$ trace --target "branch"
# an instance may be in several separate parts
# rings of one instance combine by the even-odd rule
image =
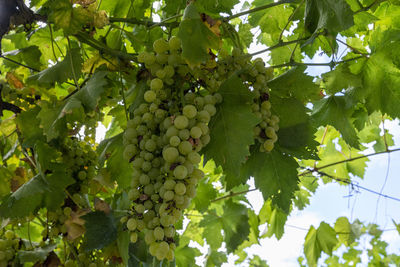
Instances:
[[[220,18],[223,19],[221,20],[228,21],[235,18],[252,13],[277,6],[280,5],[294,2],[296,0],[283,0],[276,2],[269,4],[268,4],[251,9],[226,17]]]
[[[386,153],[391,153],[393,152],[400,151],[400,148],[396,148],[398,149],[395,149],[384,151],[372,153],[361,156],[356,157],[336,162],[321,166],[322,167],[315,167],[304,172],[298,175],[301,176],[302,176],[313,173],[314,172],[319,172],[319,170],[334,166],[340,164],[349,162],[360,159],[369,157]]]
[[[308,40],[310,38],[308,37],[303,37],[305,38],[300,38],[295,40],[284,42],[282,41],[277,44],[267,48],[253,53],[248,55],[253,56],[258,55],[272,50],[278,48],[285,46],[302,41]]]
[[[172,18],[167,18],[167,19],[160,22],[148,21],[143,20],[139,20],[135,18],[109,18],[110,23],[115,22],[122,22],[132,24],[141,25],[151,28],[158,26],[168,26],[166,27],[175,26],[175,27],[179,26],[179,23],[177,22],[166,22]],[[179,14],[179,18],[183,15]],[[175,18],[178,18],[178,16],[177,14]]]
[[[375,0],[374,2],[369,5],[358,10],[353,13],[356,14],[362,12],[367,11],[373,7],[375,5],[379,3],[385,2],[388,0]]]
[[[0,58],[2,58],[13,63],[26,68],[32,71],[36,72],[40,72],[41,71],[34,68],[23,64],[16,61],[12,59],[8,58],[5,55],[7,54],[2,54],[4,55],[0,55]]]
[[[88,45],[98,50],[102,53],[108,54],[115,57],[122,59],[134,61],[135,61],[136,63],[137,59],[136,55],[132,54],[125,53],[121,51],[112,49],[99,41],[82,32],[78,32],[75,36],[79,41]]]
[[[234,197],[240,195],[244,194],[258,190],[259,189],[251,189],[247,190],[238,192],[230,192],[230,193],[226,195],[215,199],[211,201],[212,203],[215,202],[225,199]]]
[[[361,58],[365,58],[365,56],[358,56],[360,57],[356,57],[340,61],[334,62],[336,61],[332,61],[327,63],[312,63],[294,62],[290,62],[283,64],[271,66],[269,67],[273,68],[279,68],[293,66],[327,66],[334,67],[334,66],[339,64],[348,62],[356,60]]]
[[[21,108],[13,104],[6,102],[2,102],[4,101],[0,100],[0,116],[3,116],[3,110],[6,110],[11,111],[17,114],[21,112],[22,110]]]

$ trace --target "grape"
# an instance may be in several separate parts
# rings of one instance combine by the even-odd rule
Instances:
[[[12,240],[15,236],[14,232],[10,230],[7,230],[4,234],[5,238],[8,240]]]
[[[263,145],[263,148],[268,152],[272,151],[272,150],[274,147],[274,142],[271,140],[266,140]]]
[[[134,208],[137,213],[142,214],[144,213],[145,209],[144,205],[140,204],[139,204],[134,207]]]
[[[170,139],[169,143],[170,145],[175,147],[179,145],[181,142],[180,138],[177,136],[172,136]]]
[[[181,116],[177,116],[174,120],[174,124],[177,129],[183,129],[187,127],[189,123],[188,118],[184,116],[180,115]]]
[[[191,128],[190,133],[191,137],[192,137],[196,139],[201,137],[202,133],[202,132],[201,128],[200,128],[196,126],[195,126]]]
[[[180,165],[176,167],[173,172],[174,176],[178,179],[182,179],[186,178],[186,177],[188,173],[187,168],[185,166],[181,165]]]
[[[201,110],[203,111],[198,112],[197,116],[198,120],[202,122],[207,123],[210,121],[210,113],[205,110]]]
[[[178,148],[180,153],[184,155],[186,155],[191,152],[193,148],[192,144],[188,141],[183,141],[179,144]]]
[[[174,189],[174,188],[176,184],[176,182],[172,179],[167,179],[164,183],[164,185],[163,185],[166,190],[170,190]]]
[[[163,87],[163,82],[162,80],[158,78],[155,78],[151,81],[150,86],[151,90],[158,91],[162,89]]]
[[[154,233],[153,233],[156,240],[163,240],[164,238],[164,229],[158,226],[158,228],[157,226],[154,230]]]
[[[151,244],[151,243],[155,242],[155,238],[152,230],[148,230],[145,234],[145,241],[147,244]]]
[[[178,134],[181,140],[185,141],[189,139],[190,135],[190,131],[187,129],[183,129],[181,130],[180,130]]]
[[[156,93],[154,91],[150,90],[149,90],[145,92],[144,95],[144,99],[145,101],[150,103],[154,102],[154,101],[156,98]],[[157,85],[152,85],[155,86]],[[154,90],[156,90],[155,88]]]
[[[216,113],[216,109],[214,105],[212,104],[206,104],[203,109],[209,113],[211,115],[209,116],[214,116]]]
[[[195,117],[197,114],[197,110],[195,106],[191,105],[187,105],[185,106],[184,106],[182,111],[184,116],[185,116],[190,119]]]
[[[157,254],[159,243],[155,242],[154,241],[151,245],[150,243],[149,250],[149,251],[152,256],[155,256]]]
[[[169,147],[165,149],[164,149],[162,154],[165,161],[170,163],[174,162],[179,155],[179,154],[178,150],[174,147]],[[178,146],[180,147],[183,142]]]
[[[171,138],[173,136],[177,136],[179,133],[178,129],[174,126],[170,126],[167,130],[166,134],[165,135],[167,138]]]
[[[188,159],[192,164],[196,165],[200,163],[201,162],[201,158],[200,154],[194,151],[193,151],[188,154]]]
[[[165,201],[169,201],[173,199],[175,194],[174,193],[173,191],[169,190],[164,193],[163,198]]]
[[[134,231],[137,227],[137,223],[136,219],[132,218],[130,218],[127,222],[127,227],[129,231]]]
[[[169,50],[169,43],[163,39],[162,38],[157,40],[153,42],[153,48],[156,53],[163,53]]]
[[[146,66],[150,66],[154,64],[156,60],[156,58],[154,54],[150,53],[145,53],[144,56],[144,62]]]
[[[176,184],[174,188],[175,193],[179,195],[184,195],[186,191],[186,187],[184,183],[180,182]]]
[[[178,37],[174,36],[172,36],[169,41],[169,46],[171,50],[179,50],[181,47],[181,41]]]

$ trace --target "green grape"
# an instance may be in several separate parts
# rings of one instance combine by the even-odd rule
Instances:
[[[76,267],[76,265],[74,261],[70,259],[66,260],[64,263],[64,267]]]
[[[153,48],[156,53],[163,53],[169,50],[169,43],[163,39],[161,38],[153,42]]]
[[[178,195],[184,195],[186,191],[186,187],[184,183],[180,182],[176,184],[174,188],[175,193]]]
[[[191,137],[192,137],[196,139],[201,137],[202,133],[202,132],[201,128],[200,128],[196,126],[195,126],[191,128],[190,133]]]
[[[208,112],[210,116],[214,116],[216,113],[216,109],[214,105],[212,104],[206,104],[203,109]]]
[[[79,179],[81,180],[85,180],[87,176],[87,175],[86,171],[82,170],[83,171],[79,171],[78,176]]]
[[[139,231],[143,231],[145,227],[145,224],[143,220],[137,220],[137,230]]]
[[[177,116],[174,120],[174,126],[178,129],[183,129],[187,127],[188,127],[189,122],[187,117],[186,116],[180,115],[181,116]]]
[[[145,209],[148,210],[152,209],[153,207],[153,202],[150,200],[146,200],[143,205],[144,205]]]
[[[174,126],[170,126],[167,130],[165,135],[167,138],[171,138],[173,136],[177,136],[179,134],[179,130]]]
[[[154,101],[156,98],[156,93],[154,91],[150,90],[149,90],[145,92],[144,95],[144,99],[145,101],[150,103],[154,102]]]
[[[190,137],[190,131],[187,129],[183,129],[181,130],[180,130],[178,134],[181,140],[185,141],[189,139]]]
[[[169,65],[168,65],[164,67],[165,75],[166,77],[171,78],[174,76],[175,72],[174,67]]]
[[[152,256],[156,256],[158,249],[158,245],[160,244],[156,242],[152,242],[154,243],[150,244],[149,249],[149,251]]]
[[[157,145],[155,141],[151,139],[149,140],[145,143],[145,149],[151,152],[155,151],[157,147]]]
[[[179,50],[181,47],[181,40],[176,36],[172,36],[169,41],[169,46],[171,50]]]
[[[168,62],[168,58],[169,58],[168,54],[157,54],[156,57],[156,62],[162,65]],[[159,68],[156,72],[156,77],[157,75],[157,73],[159,70],[164,70],[160,68],[160,69]],[[159,78],[161,78],[160,76]]]
[[[154,186],[153,184],[149,184],[145,186],[143,190],[143,192],[147,195],[151,195],[153,194],[155,190],[154,191]]]
[[[150,66],[154,64],[156,62],[156,58],[154,54],[150,53],[146,53],[144,56],[144,62],[146,66]]]
[[[168,238],[173,238],[175,234],[175,230],[174,227],[168,227],[164,228],[164,236]]]
[[[265,110],[270,110],[271,108],[271,103],[268,101],[263,101],[261,104],[261,108]]]
[[[203,108],[204,104],[204,98],[202,97],[195,97],[194,102],[197,108],[199,109]]]
[[[155,78],[151,81],[150,86],[151,90],[158,91],[162,89],[163,87],[163,82],[162,80],[158,78]]]
[[[146,244],[150,245],[151,243],[155,242],[155,239],[154,234],[152,230],[148,230],[145,234],[145,240]]]
[[[163,80],[167,75],[167,71],[164,69],[166,68],[162,69],[161,69],[156,72],[156,76],[161,79]]]
[[[127,227],[129,231],[134,231],[137,227],[137,223],[136,219],[132,218],[130,218],[127,222]]]
[[[137,204],[134,208],[137,213],[142,214],[144,213],[145,209],[144,205],[140,204]]]
[[[197,114],[197,110],[195,106],[191,105],[188,105],[184,106],[182,111],[184,116],[185,116],[190,119],[193,118],[195,118]]]
[[[169,141],[169,144],[172,146],[177,147],[181,142],[180,138],[177,136],[172,136]]]
[[[134,188],[132,189],[128,192],[128,197],[131,201],[135,201],[136,200],[140,197],[140,193],[138,189]]]
[[[176,167],[173,172],[174,176],[178,179],[183,179],[187,177],[188,172],[186,167],[182,165],[180,165]]]
[[[274,142],[271,140],[266,140],[263,145],[263,147],[265,150],[265,151],[269,152],[273,150],[274,146]]]
[[[15,235],[13,231],[9,230],[7,230],[4,234],[4,235],[7,240],[11,240],[14,239]]]
[[[174,147],[168,147],[164,149],[162,153],[163,155],[163,157],[166,162],[172,163],[176,160],[179,155],[179,154],[178,150]],[[181,145],[183,142],[180,144]]]
[[[156,240],[163,240],[164,238],[164,229],[161,227],[159,226],[155,228],[153,233]]]
[[[135,243],[137,242],[138,238],[138,234],[135,232],[131,232],[130,235],[130,242]]]
[[[192,144],[188,141],[183,141],[179,144],[178,148],[180,153],[184,155],[186,155],[192,151],[193,149],[193,148]]]
[[[169,249],[165,257],[167,260],[171,262],[172,260],[173,262],[174,256],[174,250],[170,249]]]
[[[174,189],[174,188],[176,184],[176,182],[172,179],[167,179],[164,183],[164,185],[163,185],[166,190],[170,190]]]
[[[276,136],[276,135],[275,131],[273,127],[268,127],[265,129],[265,133],[268,138],[272,138]]]
[[[166,201],[170,201],[174,199],[174,195],[175,195],[173,191],[169,190],[165,192],[163,196],[163,199]]]
[[[203,110],[199,112],[198,111],[197,116],[198,120],[202,122],[207,123],[210,121],[210,113],[205,110]]]
[[[200,154],[194,151],[193,151],[188,154],[188,159],[192,164],[196,165],[200,163],[201,162],[201,158]]]

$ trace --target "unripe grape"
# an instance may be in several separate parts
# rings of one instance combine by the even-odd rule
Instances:
[[[266,140],[263,145],[264,149],[268,152],[272,151],[274,147],[274,143],[273,141],[269,139],[270,140]]]
[[[179,137],[177,136],[172,136],[169,141],[169,144],[172,146],[177,147],[180,143],[181,141]]]
[[[167,130],[165,135],[167,138],[171,138],[173,136],[177,136],[179,134],[179,130],[174,126],[170,126]]]
[[[174,126],[178,129],[183,129],[188,127],[189,122],[187,117],[182,115],[178,116],[174,119]]]
[[[186,191],[186,187],[184,183],[179,182],[179,183],[176,184],[174,188],[175,193],[179,195],[184,195]]]
[[[214,105],[212,104],[206,104],[203,109],[208,112],[210,116],[214,116],[216,113],[216,109]]]
[[[222,95],[218,93],[216,93],[212,96],[214,97],[216,103],[222,103],[223,99]]]
[[[196,165],[200,163],[201,162],[201,158],[200,154],[194,151],[193,151],[189,153],[187,159],[188,157],[188,159],[192,164]]]
[[[152,256],[156,256],[158,249],[159,243],[155,242],[154,241],[151,245],[150,243],[149,250],[149,251]]]
[[[144,95],[144,99],[145,101],[150,103],[154,102],[154,101],[156,98],[156,94],[153,90],[149,90],[145,92]]]
[[[152,230],[148,230],[145,234],[145,240],[146,244],[150,245],[151,243],[155,242],[155,238]]]
[[[158,78],[155,78],[151,81],[150,86],[151,90],[158,91],[162,89],[163,87],[163,82],[162,80]]]
[[[15,236],[14,232],[10,230],[7,230],[4,234],[5,238],[8,240],[12,240]]]
[[[178,179],[183,179],[187,177],[188,171],[187,173],[187,168],[185,166],[181,165],[180,165],[176,167],[173,172],[175,177]]]
[[[196,139],[201,137],[202,133],[202,132],[201,128],[200,128],[196,126],[195,126],[191,128],[190,133],[191,137],[192,137]]]
[[[175,230],[174,227],[167,227],[165,228],[164,229],[164,233],[165,237],[169,238],[173,238],[175,234]]]
[[[138,204],[134,206],[135,211],[140,214],[143,214],[145,210],[145,209],[144,205],[140,204]]]
[[[211,95],[206,95],[204,98],[204,104],[208,104],[215,105],[216,103],[216,99]]]
[[[163,157],[166,162],[172,163],[176,160],[179,155],[179,154],[178,150],[174,147],[168,147],[163,150]]]
[[[150,66],[154,64],[156,62],[156,58],[154,54],[150,53],[146,53],[144,56],[144,62],[146,66]]]
[[[138,238],[138,234],[135,232],[131,232],[130,235],[130,242],[135,243],[136,243]]]
[[[173,76],[175,73],[175,71],[173,66],[168,65],[164,67],[165,75],[165,76],[169,78],[173,77]]]
[[[144,174],[143,174],[139,177],[139,181],[141,185],[146,185],[150,183],[150,177],[148,175]]]
[[[183,115],[190,119],[195,117],[197,114],[197,110],[195,106],[191,105],[188,105],[184,106],[182,111]]]
[[[171,50],[179,50],[181,47],[181,40],[176,36],[172,36],[169,41],[169,46]]]
[[[159,226],[155,228],[153,233],[156,240],[163,240],[164,238],[164,229],[161,227]]]
[[[127,227],[129,231],[134,231],[137,227],[137,223],[136,219],[132,218],[130,218],[127,222]]]
[[[145,224],[143,220],[137,220],[137,230],[139,231],[143,231],[145,227]]]
[[[176,184],[176,182],[172,179],[167,179],[164,183],[164,185],[163,185],[166,190],[170,190],[174,189],[174,188]]]
[[[197,113],[197,119],[202,122],[207,123],[210,121],[210,113],[205,110],[203,110]]]
[[[187,141],[182,141],[179,145],[178,147],[179,151],[182,155],[186,155],[192,151],[193,149],[193,147],[191,143]]]
[[[169,58],[168,54],[157,54],[156,57],[156,62],[162,65],[168,62],[168,58]],[[157,72],[164,69],[160,69],[156,71],[156,74],[158,77]],[[161,78],[160,76],[159,78]]]
[[[185,141],[189,139],[190,135],[190,131],[187,129],[183,129],[181,130],[180,130],[178,134],[181,140]]]
[[[156,53],[163,53],[169,50],[169,43],[163,39],[161,38],[153,42],[153,48]]]
[[[175,195],[173,191],[168,190],[168,191],[165,192],[163,196],[163,198],[165,201],[169,201],[173,200],[174,196]]]

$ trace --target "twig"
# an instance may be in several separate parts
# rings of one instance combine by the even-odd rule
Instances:
[[[369,55],[366,53],[364,53],[357,49],[358,48],[353,47],[339,39],[336,39],[336,41],[341,43],[349,48],[354,52],[356,53],[364,56],[366,57]]]
[[[244,11],[227,17],[221,18],[222,19],[225,21],[229,21],[230,20],[241,16],[246,15],[259,11],[270,8],[280,5],[294,2],[296,0],[283,0],[281,1],[280,1],[268,4]]]
[[[272,50],[275,49],[292,44],[307,40],[310,38],[308,37],[303,37],[305,38],[300,38],[295,40],[284,42],[283,41],[278,43],[278,44],[271,46],[267,48],[253,53],[248,55],[253,56],[258,55]]]
[[[36,72],[40,72],[41,71],[34,68],[18,62],[12,59],[8,58],[5,56],[4,55],[0,55],[0,57],[6,60],[18,65],[26,68],[32,71]]]

